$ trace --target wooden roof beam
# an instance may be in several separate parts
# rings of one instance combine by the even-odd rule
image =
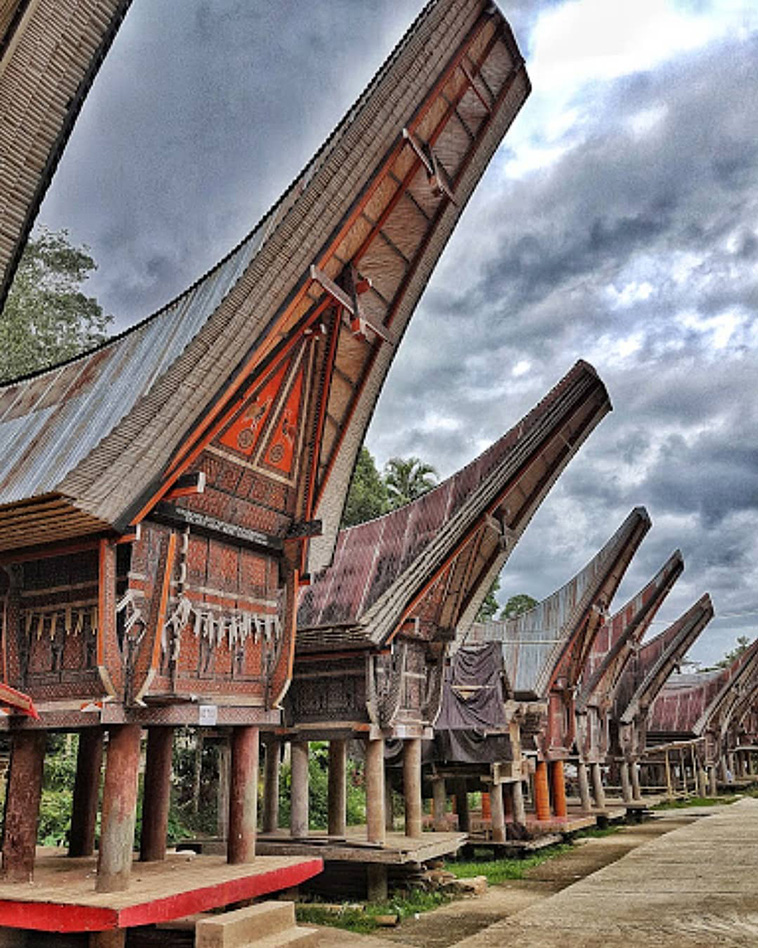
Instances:
[[[359,296],[371,288],[370,280],[360,277],[352,266],[348,270],[351,292],[346,291],[317,266],[312,264],[310,268],[310,275],[312,280],[320,285],[325,292],[331,297],[343,312],[349,314],[349,324],[354,335],[368,339],[368,331],[384,342],[394,345],[396,341],[395,337],[386,327],[378,325],[367,315],[360,305]]]
[[[402,133],[425,168],[427,173],[427,177],[432,191],[435,196],[445,195],[453,204],[458,206],[452,188],[452,182],[447,172],[436,156],[434,149],[429,143],[424,142],[414,133],[404,126]]]

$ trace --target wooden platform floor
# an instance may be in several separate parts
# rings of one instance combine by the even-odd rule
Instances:
[[[292,839],[286,830],[281,830],[274,834],[260,834],[257,840],[257,850],[261,855],[282,856],[304,856],[317,855],[326,861],[339,861],[391,865],[400,865],[412,862],[423,862],[456,852],[467,840],[467,834],[458,832],[424,832],[420,838],[407,837],[401,832],[387,832],[385,846],[367,843],[365,826],[348,827],[345,839],[330,837],[325,834],[313,833],[306,839]]]
[[[129,890],[118,893],[98,893],[94,892],[95,858],[69,858],[65,855],[42,850],[37,859],[33,883],[20,884],[0,883],[0,926],[41,931],[74,932],[109,930],[163,922],[296,886],[320,872],[324,866],[319,854],[312,851],[306,859],[289,856],[258,856],[252,864],[228,865],[223,856],[171,855],[163,862],[147,863],[134,862]]]

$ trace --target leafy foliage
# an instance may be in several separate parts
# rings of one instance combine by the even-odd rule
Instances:
[[[500,588],[500,580],[498,575],[494,581],[483,601],[478,613],[477,618],[477,622],[485,622],[493,619],[499,608],[499,604],[496,595]]]
[[[55,364],[76,355],[106,339],[106,329],[112,318],[104,314],[101,307],[94,298],[86,296],[81,289],[82,285],[96,268],[96,264],[85,248],[77,248],[70,245],[66,231],[52,232],[43,230],[38,238],[30,240],[20,263],[0,321],[0,382]]]
[[[510,597],[501,611],[500,618],[502,620],[513,618],[528,611],[538,604],[537,600],[527,594],[518,594]]]
[[[386,486],[377,468],[374,458],[365,446],[360,451],[351,483],[343,517],[342,526],[349,527],[377,517],[387,512],[389,503]]]
[[[751,641],[748,636],[742,635],[736,639],[735,647],[727,652],[721,660],[716,663],[716,667],[723,668],[727,668],[749,648]]]
[[[433,466],[414,456],[407,458],[392,457],[385,466],[384,480],[389,500],[390,509],[395,509],[413,501],[434,487],[437,482],[437,471]]]

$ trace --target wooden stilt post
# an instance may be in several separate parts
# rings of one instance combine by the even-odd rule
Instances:
[[[555,817],[559,819],[567,819],[567,807],[564,768],[564,764],[562,760],[557,760],[550,763],[550,771],[553,807]]]
[[[514,823],[524,826],[526,825],[526,809],[524,799],[523,782],[519,780],[512,785],[513,811],[513,817]]]
[[[503,798],[503,784],[492,784],[490,793],[491,821],[492,842],[506,842],[506,836],[505,813]]]
[[[580,793],[581,807],[583,813],[590,813],[592,809],[592,802],[590,793],[589,778],[587,766],[586,762],[580,760],[577,765],[579,790]]]
[[[229,798],[230,788],[229,784],[230,772],[230,746],[228,737],[224,736],[218,746],[218,776],[217,799],[217,832],[220,839],[227,840],[229,833],[228,821],[229,813]]]
[[[73,793],[71,827],[69,838],[68,855],[72,857],[88,856],[93,854],[94,847],[104,744],[104,732],[100,727],[83,728],[79,733],[79,742],[77,756],[77,767]]]
[[[536,819],[539,821],[550,821],[551,815],[549,797],[548,774],[547,762],[543,761],[537,761],[534,777],[534,792]]]
[[[309,828],[309,777],[308,768],[309,746],[307,741],[293,741],[291,745],[291,809],[290,830],[291,836],[298,838],[304,838],[308,836]]]
[[[457,778],[454,783],[455,791],[456,810],[458,817],[458,827],[459,831],[467,833],[471,832],[469,802],[465,779]]]
[[[368,842],[384,845],[386,839],[385,800],[384,739],[366,741],[366,770],[365,775],[366,791],[367,837]]]
[[[682,788],[685,794],[687,794],[689,790],[687,781],[686,770],[686,765],[684,753],[684,749],[680,748],[680,766],[681,772]]]
[[[257,727],[249,726],[233,727],[231,743],[229,829],[227,845],[227,861],[231,864],[240,864],[252,862],[255,856],[257,821],[258,773],[259,767],[259,731]]]
[[[13,735],[9,778],[7,788],[2,853],[2,877],[9,882],[31,882],[34,871],[37,832],[44,765],[46,733],[42,730],[17,731]]]
[[[672,799],[674,795],[672,779],[670,759],[668,750],[666,750],[664,761],[668,799]]]
[[[405,835],[414,838],[420,838],[422,834],[422,797],[421,774],[421,740],[417,738],[404,739],[403,746],[403,787],[405,810]]]
[[[628,803],[632,802],[632,791],[630,779],[629,764],[627,760],[621,760],[619,767],[623,799],[624,803]]]
[[[136,724],[124,724],[110,728],[104,782],[96,888],[97,892],[112,892],[128,889],[132,863],[135,819],[138,793],[138,774],[140,758],[141,726]]]
[[[602,810],[606,810],[606,800],[602,777],[602,770],[599,762],[594,762],[591,766],[591,770],[593,789],[593,794],[596,808]]]
[[[142,861],[159,861],[165,859],[170,798],[174,729],[170,727],[149,727],[147,733],[147,745],[140,845],[140,857]]]
[[[332,739],[329,744],[328,797],[328,832],[330,836],[342,837],[346,836],[346,818],[347,790],[346,786],[347,774],[347,741],[343,739]]]
[[[446,808],[447,802],[445,779],[441,776],[435,776],[432,781],[433,793],[433,826],[435,831],[440,832],[444,832],[447,828]]]
[[[384,781],[384,810],[385,828],[387,832],[394,832],[394,800],[392,786],[385,766]]]
[[[630,771],[632,794],[633,800],[638,801],[642,801],[642,795],[640,781],[639,769],[638,764],[634,761],[629,763]]]
[[[718,791],[717,768],[715,763],[708,768],[709,788],[709,792],[710,796],[715,797],[718,795]]]
[[[265,753],[262,828],[264,833],[273,833],[279,828],[279,784],[281,741],[272,739],[266,743]]]
[[[488,792],[481,792],[481,820],[491,820],[492,816],[490,793]]]
[[[126,929],[112,929],[103,931],[91,933],[88,940],[88,944],[89,948],[125,948],[127,931]]]

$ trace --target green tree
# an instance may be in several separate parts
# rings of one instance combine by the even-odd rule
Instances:
[[[97,266],[85,247],[75,248],[69,241],[67,231],[53,232],[43,230],[37,238],[30,240],[20,263],[0,321],[0,382],[58,363],[103,341],[107,336],[106,329],[112,318],[104,314],[101,307],[94,298],[86,296],[80,288]]]
[[[378,470],[374,458],[364,445],[361,449],[352,478],[342,521],[342,527],[349,527],[380,516],[388,511],[388,500],[387,489]]]
[[[727,652],[722,659],[716,662],[715,668],[727,668],[741,655],[747,650],[751,643],[750,637],[743,635],[736,638],[735,647]]]
[[[527,594],[517,594],[508,599],[500,614],[500,620],[510,619],[528,611],[538,604],[537,600]]]
[[[494,581],[483,601],[477,615],[477,621],[482,622],[491,621],[499,608],[499,604],[496,595],[500,588],[500,580],[498,575]]]
[[[414,455],[408,458],[392,457],[385,466],[384,479],[391,509],[395,509],[413,501],[437,485],[437,471],[433,466],[422,461]]]

